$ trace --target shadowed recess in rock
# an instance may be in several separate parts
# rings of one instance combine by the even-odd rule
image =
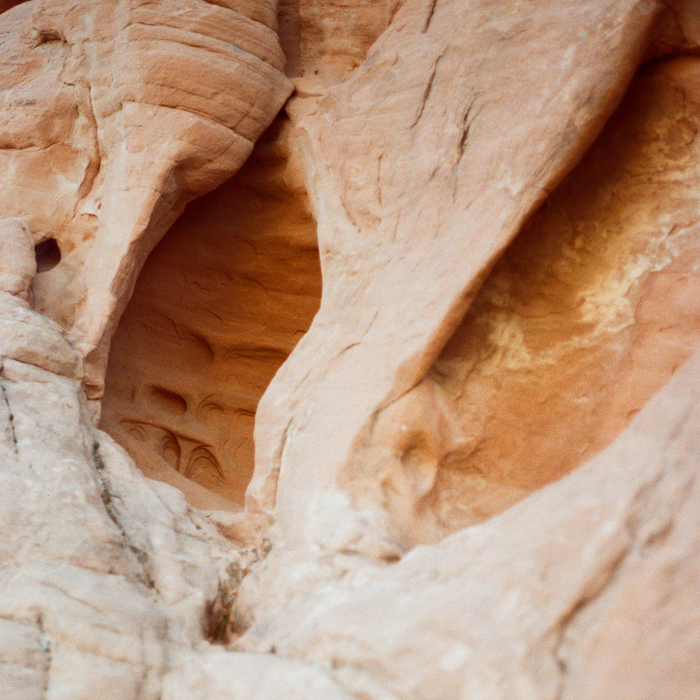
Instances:
[[[287,123],[280,117],[265,135],[240,174],[208,196],[190,205],[186,212],[149,257],[112,343],[101,423],[132,455],[147,475],[179,486],[195,504],[207,508],[233,508],[241,502],[253,468],[253,425],[257,403],[273,375],[308,328],[320,302],[321,282],[314,223],[303,188],[297,185],[283,145]]]
[[[371,449],[385,453],[380,481],[385,506],[393,513],[408,542],[430,539],[485,519],[574,469],[610,444],[700,344],[700,259],[699,134],[700,58],[682,57],[652,63],[640,71],[625,99],[590,151],[531,219],[491,272],[463,321],[424,381],[384,412],[375,425]]]
[[[61,251],[55,239],[51,238],[36,245],[35,250],[36,264],[38,273],[49,271],[61,262]]]

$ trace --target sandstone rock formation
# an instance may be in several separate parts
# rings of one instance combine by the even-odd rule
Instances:
[[[450,426],[441,426],[440,398],[421,382],[456,329],[485,276],[503,250],[592,143],[620,101],[638,65],[648,56],[670,51],[662,3],[578,3],[570,9],[577,15],[561,22],[561,3],[540,3],[532,12],[503,7],[495,16],[493,3],[404,3],[359,70],[317,104],[299,123],[301,147],[306,149],[324,273],[324,301],[309,333],[276,377],[260,405],[256,419],[257,469],[249,495],[262,509],[272,505],[290,546],[325,546],[348,549],[385,547],[389,558],[410,543],[443,535],[443,528],[422,513],[425,497],[431,497],[440,462],[462,447],[459,434],[450,445]],[[285,464],[314,464],[312,485],[305,469],[285,468]],[[527,55],[527,70],[513,70],[521,55]],[[398,495],[395,515],[387,521],[394,494]],[[356,503],[341,508],[349,492]],[[458,38],[449,29],[463,27]],[[655,33],[664,40],[650,45]],[[341,521],[344,528],[326,526]],[[538,41],[530,40],[536,26]]]
[[[315,227],[304,191],[295,184],[287,156],[280,146],[280,120],[262,138],[253,156],[230,182],[191,206],[149,258],[112,344],[102,426],[128,448],[146,474],[181,486],[192,502],[203,507],[240,508],[253,468],[253,423],[257,403],[278,368],[310,325],[320,300],[321,284]],[[212,491],[230,500],[212,499]]]
[[[53,238],[61,252],[61,264],[39,276],[35,285],[35,308],[73,331],[86,357],[90,398],[99,398],[110,337],[146,256],[191,199],[214,188],[239,168],[288,95],[290,85],[282,73],[284,59],[275,33],[275,6],[261,1],[234,7],[202,1],[68,3],[34,0],[4,13],[0,39],[4,68],[0,87],[2,180],[0,208],[5,216],[23,216],[37,244]]]
[[[331,0],[283,0],[280,6],[251,0],[68,3],[64,0],[30,0],[0,14],[1,185],[0,192],[0,506],[6,526],[0,542],[0,696],[12,698],[313,699],[371,700],[691,698],[700,694],[698,485],[700,373],[699,253],[700,9],[694,0],[542,0],[535,3],[499,3],[492,0],[417,0],[341,3]]]

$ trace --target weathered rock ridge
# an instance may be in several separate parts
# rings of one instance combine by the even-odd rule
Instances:
[[[1,86],[2,140],[0,151],[3,175],[0,206],[4,217],[20,217],[37,242],[55,239],[61,254],[61,264],[39,275],[34,286],[36,309],[75,333],[86,359],[90,395],[99,399],[107,349],[114,325],[130,295],[138,272],[150,250],[182,211],[188,201],[216,187],[240,167],[250,153],[254,142],[272,120],[291,90],[283,73],[284,57],[277,41],[275,5],[255,2],[233,6],[202,1],[76,3],[33,0],[4,13],[0,39],[4,67]]]
[[[700,419],[700,8],[693,0],[578,0],[502,3],[491,0],[414,0],[346,3],[335,0],[164,0],[157,2],[34,0],[0,5],[0,443],[0,510],[6,525],[0,543],[0,696],[21,699],[364,698],[370,700],[689,698],[700,695],[700,543],[698,478]]]

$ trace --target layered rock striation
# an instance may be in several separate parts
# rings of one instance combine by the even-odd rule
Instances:
[[[132,291],[138,272],[150,251],[191,199],[215,188],[240,167],[289,94],[291,86],[282,73],[284,58],[277,39],[275,7],[262,1],[239,6],[175,0],[166,3],[96,2],[79,4],[34,0],[4,12],[0,41],[4,66],[0,91],[3,133],[0,148],[3,175],[1,208],[4,216],[23,217],[37,244],[53,239],[61,254],[61,265],[42,272],[35,284],[35,308],[73,332],[87,360],[88,388],[91,398],[100,398],[109,342],[116,323]]]
[[[246,0],[72,3],[31,0],[0,14],[0,159],[0,481],[4,534],[0,542],[0,695],[15,698],[199,698],[393,699],[694,697],[699,691],[698,402],[700,398],[698,275],[700,84],[700,10],[692,0],[546,0],[536,3],[451,0],[250,2]]]

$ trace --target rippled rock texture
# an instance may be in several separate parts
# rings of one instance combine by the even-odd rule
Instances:
[[[469,0],[218,2],[187,0],[33,1],[0,4],[0,510],[0,697],[25,699],[183,699],[547,700],[689,698],[700,695],[699,542],[700,271],[700,10],[695,0],[543,0],[532,4]]]

